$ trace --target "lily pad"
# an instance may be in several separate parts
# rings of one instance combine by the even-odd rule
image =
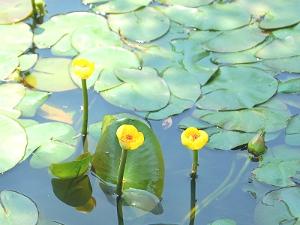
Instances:
[[[203,95],[197,103],[198,107],[203,109],[226,110],[232,110],[246,108],[251,108],[254,106],[267,101],[269,99],[276,93],[278,84],[277,80],[268,73],[258,69],[242,67],[221,67],[217,75],[212,80],[202,87]],[[261,92],[262,89],[265,92]]]
[[[8,1],[1,1],[0,4],[0,24],[11,24],[16,23],[27,18],[31,14],[33,9],[31,0],[12,0]]]
[[[219,219],[215,221],[207,225],[237,225],[237,224],[234,220],[230,219]]]
[[[19,163],[22,159],[24,157],[27,143],[27,139],[25,131],[23,127],[16,121],[10,118],[0,114],[0,129],[2,137],[2,141],[0,143],[0,173],[3,173],[11,169]]]
[[[108,21],[111,28],[122,36],[133,41],[144,42],[148,42],[158,38],[162,36],[168,32],[170,26],[170,22],[168,18],[154,8],[147,7],[143,8],[143,9],[128,13],[124,14],[118,14],[114,15],[112,14],[108,16]]]
[[[15,83],[7,83],[5,84],[1,84],[0,87],[0,108],[5,109],[12,109],[18,105],[21,101],[25,95],[26,91],[25,87],[21,84]]]
[[[299,64],[300,56],[294,56],[296,57],[292,57],[276,59],[264,60],[263,63],[264,64],[279,73],[282,72],[296,73],[300,73],[300,66]]]
[[[255,179],[261,182],[269,184],[280,187],[292,186],[296,185],[292,178],[297,177],[297,173],[299,173],[300,158],[300,154],[298,149],[290,147],[284,146],[280,146],[269,149],[263,157],[263,159],[260,163],[259,167],[253,171]]]
[[[285,104],[277,100],[273,99],[273,100],[258,106],[250,109],[246,109],[235,111],[220,111],[198,110],[194,111],[193,116],[211,124],[218,126],[226,130],[232,130],[248,132],[256,132],[263,129],[267,132],[273,132],[277,131],[286,127],[290,117],[290,113],[287,108]],[[251,121],[251,123],[248,122]]]
[[[286,131],[285,142],[290,145],[294,145],[299,146],[300,144],[300,115],[295,115],[297,116],[292,117],[287,126]]]
[[[7,53],[12,54],[19,55],[26,51],[27,49],[31,47],[32,43],[33,34],[32,34],[30,26],[25,23],[16,23],[18,24],[6,25],[0,25],[0,34],[1,38],[0,53]],[[19,35],[22,34],[21,36]]]
[[[26,76],[25,80],[27,84],[37,89],[46,91],[55,92],[65,91],[70,90],[78,88],[73,82],[69,74],[69,65],[71,61],[69,59],[61,58],[40,58],[34,68],[30,75]]]
[[[36,225],[38,221],[39,213],[37,207],[33,201],[24,195],[21,194],[14,191],[6,190],[4,190],[0,192],[0,223],[4,225],[15,225],[17,224]]]
[[[131,188],[143,190],[151,193],[155,195],[159,198],[161,197],[163,189],[164,177],[164,164],[162,152],[158,139],[148,125],[141,121],[124,117],[117,119],[116,117],[106,116],[102,124],[106,124],[105,128],[102,131],[101,137],[98,143],[96,152],[92,163],[96,174],[104,181],[115,185],[117,182],[119,162],[121,153],[121,149],[116,135],[116,131],[121,124],[131,124],[137,127],[137,129],[143,133],[145,137],[145,142],[138,150],[128,153],[127,163],[125,168],[124,179],[126,181],[123,186],[124,190]]]
[[[74,178],[79,177],[85,174],[89,168],[90,163],[92,159],[92,155],[88,152],[79,156],[76,160],[69,162],[62,163],[56,164],[52,164],[49,168],[51,172],[54,176],[59,178],[62,179],[70,179]]]
[[[267,36],[267,34],[262,32],[257,26],[253,25],[249,26],[247,26],[240,29],[233,30],[231,31],[227,31],[222,33],[216,37],[204,43],[204,47],[209,50],[211,51],[218,52],[236,52],[245,50],[250,49],[254,47],[264,41]]]
[[[37,61],[38,59],[38,54],[24,54],[19,57],[19,65],[20,71],[26,71],[33,67]]]
[[[4,80],[10,76],[15,70],[18,66],[19,65],[19,61],[17,55],[13,54],[3,53],[0,52],[0,62],[1,60],[0,67],[0,81],[3,80]]]
[[[148,5],[152,0],[110,0],[105,3],[98,6],[93,7],[93,9],[95,12],[99,12],[108,14],[113,13],[124,13],[133,11],[140,8]]]
[[[35,152],[30,161],[30,163],[33,167],[38,168],[46,167],[54,163],[58,163],[70,157],[75,151],[75,147],[76,139],[74,138],[75,132],[73,128],[69,125],[63,123],[53,122],[49,122],[27,127],[26,131],[28,139],[28,144],[26,150],[26,154],[24,160],[30,156],[32,152],[36,151]]]
[[[291,94],[292,93],[300,93],[300,79],[298,78],[293,78],[295,79],[290,79],[283,82],[280,82],[278,90],[279,93]]]
[[[130,69],[124,69],[116,70],[115,74],[123,83],[111,89],[101,92],[101,94],[104,99],[112,104],[128,109],[140,111],[153,111],[158,110],[164,107],[168,104],[170,97],[170,92],[168,87],[164,80],[160,77],[154,69],[147,67],[143,67],[142,70]]]
[[[211,3],[215,1],[213,0],[160,0],[158,1],[164,4],[173,5],[181,5],[187,7],[197,7],[210,4]]]

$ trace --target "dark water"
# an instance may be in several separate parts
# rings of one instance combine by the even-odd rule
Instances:
[[[182,115],[173,118],[173,125],[168,129],[164,129],[161,121],[151,121],[152,126],[162,145],[165,163],[165,184],[162,202],[163,213],[159,215],[138,212],[128,208],[124,207],[124,220],[126,225],[174,224],[188,224],[189,220],[184,220],[190,209],[190,181],[189,174],[192,158],[191,152],[185,149],[180,142],[180,130],[176,127],[182,117],[191,112],[187,112]],[[117,216],[116,207],[109,202],[99,187],[97,179],[90,175],[93,191],[93,195],[96,200],[97,205],[93,211],[87,214],[81,213],[57,199],[52,190],[51,177],[46,169],[33,169],[25,162],[1,176],[0,183],[0,190],[6,189],[15,190],[31,198],[38,206],[41,215],[46,219],[57,221],[66,225],[117,225]],[[240,225],[254,225],[253,217],[256,200],[243,189],[248,184],[252,169],[256,167],[256,163],[251,162],[235,186],[229,191],[218,197],[198,213],[195,221],[195,225],[205,225],[217,219],[224,218],[232,218]],[[196,188],[198,204],[219,186],[227,176],[232,168],[234,174],[231,179],[231,183],[237,177],[247,158],[247,153],[240,151],[223,151],[204,149],[199,154],[200,163]],[[74,118],[75,129],[79,132],[81,123],[80,107],[81,103],[81,89],[68,92],[53,93],[46,103],[56,107],[63,108],[67,111],[76,111]],[[90,90],[90,123],[100,121],[105,114],[113,114],[127,111],[111,105],[103,100],[98,94]],[[80,0],[47,0],[48,13],[45,20],[54,15],[74,11],[85,11],[89,8],[81,4]],[[38,115],[34,119],[42,122],[47,120]],[[41,56],[49,56],[48,52],[41,51]],[[271,144],[278,144],[282,138]],[[92,144],[91,149],[96,146]]]

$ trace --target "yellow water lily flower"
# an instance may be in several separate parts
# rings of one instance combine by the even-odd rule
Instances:
[[[77,58],[72,61],[71,69],[73,73],[82,79],[88,79],[93,73],[95,69],[95,64],[92,62],[86,59],[82,58]]]
[[[207,143],[209,138],[208,139],[208,135],[205,131],[197,129],[198,128],[193,127],[189,127],[184,131],[182,132],[181,137],[181,141],[183,145],[192,150],[199,150],[203,148]]]
[[[135,126],[126,124],[122,124],[117,130],[116,134],[118,139],[121,146],[124,150],[134,150],[140,147],[144,142],[144,136],[142,132],[139,132]]]

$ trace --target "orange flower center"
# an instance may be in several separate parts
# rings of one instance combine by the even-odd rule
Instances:
[[[192,134],[191,136],[193,141],[194,141],[200,137],[198,134]]]
[[[131,141],[133,138],[133,136],[131,135],[126,135],[126,139],[127,141]]]

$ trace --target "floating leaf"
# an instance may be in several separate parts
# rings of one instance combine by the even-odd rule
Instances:
[[[263,159],[260,163],[259,167],[253,171],[255,179],[261,182],[269,184],[280,187],[292,186],[296,185],[295,184],[292,179],[292,178],[297,176],[297,173],[299,173],[300,159],[300,154],[298,150],[294,148],[284,146],[280,146],[273,148],[269,149],[263,157]]]
[[[222,67],[214,78],[214,79],[202,87],[203,95],[197,103],[197,107],[205,109],[224,110],[230,110],[246,108],[251,108],[254,106],[267,101],[269,99],[276,93],[278,84],[277,80],[268,73],[258,69],[253,68],[241,67]],[[264,89],[264,92],[260,91]]]
[[[21,101],[25,95],[25,88],[23,85],[16,83],[6,83],[8,84],[4,84],[0,85],[0,109],[5,110],[11,110],[15,108]]]
[[[157,138],[149,127],[145,123],[138,120],[121,117],[118,119],[109,117],[105,117],[103,122],[106,126],[102,131],[101,137],[98,143],[96,152],[93,161],[93,166],[96,173],[102,180],[108,183],[115,184],[117,183],[118,170],[121,151],[119,143],[116,136],[116,131],[119,126],[123,124],[131,124],[137,127],[138,130],[142,132],[146,138],[144,144],[135,152],[129,152],[125,169],[124,178],[125,181],[123,186],[124,190],[131,188],[143,190],[154,194],[160,198],[163,190],[164,174],[164,163],[160,145]],[[110,122],[106,123],[109,118]]]
[[[100,138],[102,126],[102,121],[95,123],[89,125],[88,130],[88,134],[91,135],[94,139],[98,140]]]
[[[196,110],[193,114],[193,116],[211,124],[218,126],[226,130],[232,130],[248,132],[256,132],[259,130],[263,129],[267,132],[273,132],[285,128],[290,117],[290,114],[287,108],[284,104],[277,100],[273,100],[266,103],[253,108],[235,111],[218,111],[200,110]],[[248,122],[251,121],[251,123]]]
[[[290,79],[286,81],[280,83],[279,85],[278,92],[280,93],[284,93],[288,94],[293,93],[300,93],[300,79],[298,78],[294,78],[296,79]]]
[[[59,178],[62,179],[70,179],[74,178],[79,177],[85,174],[89,168],[90,163],[92,158],[91,154],[88,152],[81,155],[74,160],[75,161],[60,163],[56,164],[52,164],[49,168],[51,172],[54,176]]]
[[[297,116],[292,117],[287,126],[286,131],[285,142],[290,145],[294,145],[299,146],[300,144],[300,115],[295,115]]]
[[[164,35],[168,31],[170,26],[170,22],[168,18],[154,8],[146,7],[143,9],[128,13],[124,14],[108,15],[108,21],[110,26],[114,31],[119,33],[126,38],[134,41],[143,42],[148,42],[158,38]]]
[[[71,206],[74,207],[79,207],[83,206],[88,202],[92,195],[92,187],[88,176],[86,175],[84,176],[72,179],[52,179],[51,183],[52,183],[53,192],[57,198],[66,204]]]
[[[300,59],[300,56],[294,56],[296,57],[292,57],[276,59],[264,60],[263,63],[264,64],[279,73],[282,72],[296,73],[300,73],[300,67],[299,63]]]
[[[1,1],[0,4],[0,24],[10,24],[18,22],[25,19],[26,18],[32,13],[32,4],[31,0],[11,0],[9,1]]]
[[[0,192],[0,223],[4,225],[15,225],[17,224],[36,225],[38,221],[39,213],[37,207],[33,201],[24,195],[21,194],[14,191],[6,190],[4,190]]]
[[[71,90],[77,88],[73,82],[69,74],[69,68],[70,60],[63,58],[40,58],[37,63],[33,69],[32,73],[25,78],[26,83],[35,88],[41,90],[53,92],[57,92]]]
[[[151,1],[152,0],[112,0],[105,3],[95,7],[92,9],[96,12],[107,13],[124,13],[133,11],[137,9],[148,5]]]
[[[4,80],[10,76],[15,70],[18,66],[19,65],[19,61],[17,55],[13,54],[3,53],[0,52],[0,81],[3,80]]]
[[[237,225],[237,224],[234,220],[230,219],[221,219],[217,220],[207,225]]]
[[[180,5],[188,7],[197,7],[205,5],[207,5],[213,2],[215,0],[160,0],[158,1],[164,4],[173,5]]]
[[[204,43],[204,47],[209,50],[211,51],[218,52],[236,52],[246,50],[254,47],[265,40],[265,39],[267,35],[268,34],[262,33],[262,31],[254,25],[250,25],[252,26],[247,26],[240,29],[238,29],[230,31],[222,32],[221,34],[214,38]]]
[[[19,57],[19,65],[20,71],[26,71],[30,69],[30,68],[34,66],[38,59],[38,54],[24,54]]]
[[[11,169],[19,163],[25,155],[25,151],[27,143],[27,139],[25,131],[23,127],[16,121],[5,116],[0,114],[0,131],[1,135],[0,150],[1,154],[0,155],[0,173],[6,172]]]
[[[144,66],[142,70],[130,69],[124,69],[116,70],[115,74],[123,83],[115,87],[105,91],[102,91],[101,94],[104,99],[112,104],[125,108],[140,111],[153,111],[158,110],[166,106],[169,101],[170,95],[169,89],[164,81],[157,73],[154,69]]]

